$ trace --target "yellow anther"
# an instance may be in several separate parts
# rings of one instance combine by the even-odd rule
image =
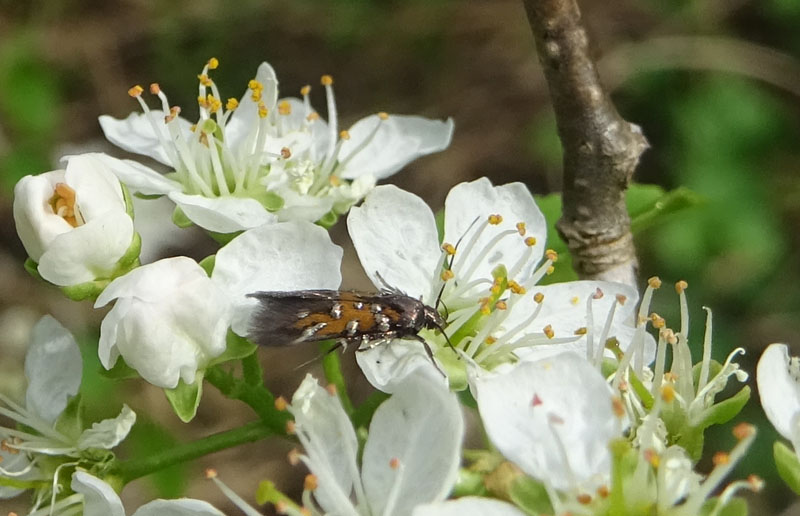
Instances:
[[[443,281],[447,281],[451,280],[455,276],[451,269],[447,269],[442,272],[440,277]]]
[[[301,461],[301,452],[296,448],[294,448],[288,452],[287,457],[288,462],[293,466],[297,466]]]
[[[229,98],[226,103],[226,110],[230,111],[234,110],[238,107],[239,103],[237,99],[235,98]]]
[[[350,138],[350,133],[346,130],[341,130],[339,134],[340,139],[345,140],[349,140]]]
[[[300,92],[302,96],[308,96],[311,90],[311,86],[309,85],[304,85],[300,90]]]
[[[390,459],[389,464],[390,468],[395,470],[399,468],[400,466],[400,460],[396,457],[394,457]]]
[[[331,75],[325,74],[326,75],[322,75],[320,81],[323,86],[331,86],[333,83],[333,78]]]
[[[329,175],[329,183],[333,186],[338,186],[342,184],[342,181],[340,177],[335,175],[331,175],[330,177]]]
[[[660,316],[656,313],[651,313],[650,318],[652,325],[655,329],[660,329],[664,327],[665,325],[665,319]]]
[[[389,118],[389,114],[385,112],[380,112],[376,114],[378,116],[380,120],[386,120]]]
[[[671,384],[667,384],[662,387],[660,391],[661,397],[662,400],[667,403],[671,403],[675,398],[675,389]]]
[[[680,294],[684,292],[688,287],[688,283],[683,280],[679,280],[675,285],[676,292]]]
[[[285,430],[287,435],[294,435],[296,432],[296,423],[292,420],[291,420],[287,422],[285,426]]]
[[[248,87],[250,90],[257,91],[261,91],[263,90],[263,86],[259,81],[255,79],[251,79],[248,83]]]
[[[534,300],[537,304],[541,304],[544,299],[544,294],[540,292],[536,292],[538,293],[534,294]]]
[[[138,97],[142,94],[144,90],[143,90],[142,86],[138,85],[134,85],[136,86],[131,87],[128,91],[129,96],[134,97]]]
[[[257,103],[261,102],[262,98],[262,91],[260,90],[253,90],[250,97],[253,102],[257,102]]]
[[[211,113],[216,113],[222,106],[221,101],[209,93],[207,96],[207,102],[208,108]]]
[[[604,294],[602,290],[598,287],[595,292],[592,296],[593,299],[596,300],[600,299],[604,297]]]
[[[669,372],[665,372],[663,377],[665,381],[669,382],[674,384],[677,381],[678,375],[670,371]]]
[[[280,151],[281,158],[285,159],[289,159],[292,155],[291,150],[287,147],[282,147]]]
[[[444,243],[442,246],[442,250],[447,254],[451,256],[455,254],[456,253],[456,249],[452,244],[448,243]]]
[[[287,401],[283,396],[280,396],[275,399],[274,405],[277,410],[282,411],[286,410],[288,406],[288,402]]]
[[[259,102],[258,105],[258,114],[260,118],[266,118],[268,115],[268,110],[264,104],[263,102]]]
[[[508,288],[515,294],[521,295],[526,293],[526,289],[515,281],[514,280],[510,280],[508,284]]]
[[[592,496],[586,493],[582,493],[577,495],[576,499],[580,505],[589,505],[592,501]]]
[[[494,225],[498,225],[503,221],[503,217],[499,214],[493,214],[489,215],[488,220],[489,224]]]
[[[747,438],[755,433],[755,427],[748,423],[742,423],[739,424],[734,427],[732,432],[734,436],[737,440],[741,440]]]
[[[553,266],[549,266],[546,271],[546,275],[550,275],[554,273],[555,269],[555,267]]]
[[[212,70],[216,69],[219,65],[219,61],[217,58],[213,57],[208,60],[207,64],[209,69]]]
[[[621,305],[623,305],[626,303],[627,299],[627,297],[626,296],[621,294],[617,294],[616,297],[617,302]]]
[[[610,492],[608,487],[604,485],[598,487],[596,491],[598,497],[602,498],[606,498],[609,496]]]
[[[312,474],[307,474],[304,480],[304,491],[313,491],[317,489],[318,485],[317,477]]]
[[[170,112],[169,114],[165,116],[165,123],[169,123],[177,117],[178,117],[182,109],[178,106],[174,106],[170,108]]]
[[[217,478],[218,474],[216,470],[212,468],[207,468],[205,471],[205,478],[208,479]]]
[[[488,315],[491,313],[491,309],[487,302],[486,304],[481,305],[480,311],[482,315]]]
[[[320,116],[317,112],[311,112],[306,116],[306,120],[310,121],[309,122],[317,120],[321,117]]]
[[[662,283],[661,279],[657,276],[653,276],[647,280],[648,284],[651,288],[656,289],[660,288]]]
[[[495,337],[489,336],[485,339],[485,343],[488,345],[493,345],[497,340]]]
[[[586,327],[580,327],[574,331],[574,335],[578,335],[578,336],[587,334],[588,330]]]
[[[199,96],[197,98],[198,105],[203,108],[206,108],[207,106],[207,102],[205,97]]]
[[[554,336],[554,330],[553,330],[551,325],[548,325],[543,328],[544,335],[545,334],[548,339],[552,339]]]
[[[500,300],[496,302],[495,307],[496,309],[501,310],[506,310],[508,307],[507,303],[505,301],[501,300]]]
[[[520,235],[520,236],[524,236],[525,235],[527,230],[525,222],[519,222],[516,224],[516,228]]]
[[[337,393],[337,389],[335,384],[328,384],[325,388],[328,393],[332,396],[335,396]]]
[[[537,241],[535,237],[531,236],[530,236],[526,238],[525,237],[524,242],[528,247],[532,247],[536,245]]]
[[[287,115],[291,114],[291,106],[289,102],[285,100],[284,100],[278,103],[278,113],[281,115]]]
[[[551,249],[547,249],[545,252],[545,255],[547,259],[554,263],[558,261],[558,254],[555,250]]]
[[[716,452],[712,458],[712,462],[715,466],[726,465],[730,462],[730,455],[725,452]]]
[[[200,74],[197,76],[199,81],[203,86],[210,87],[213,83],[213,81],[205,74]]]
[[[660,464],[660,457],[656,451],[652,449],[648,449],[644,451],[644,458],[653,468],[658,468]]]
[[[196,132],[197,128],[197,124],[192,124],[190,127],[190,131],[192,132]]]
[[[54,192],[52,196],[48,201],[54,214],[62,218],[73,227],[77,227],[80,225],[76,214],[76,194],[75,190],[65,183],[57,183],[54,188]]]
[[[578,296],[574,296],[570,299],[570,303],[573,305],[577,305],[580,301],[579,297]]]
[[[160,87],[158,83],[151,83],[149,87],[149,92],[154,95],[158,95],[161,92]]]
[[[762,490],[765,484],[764,480],[754,474],[752,474],[747,477],[747,481],[750,485],[750,487],[753,491],[758,492]]]

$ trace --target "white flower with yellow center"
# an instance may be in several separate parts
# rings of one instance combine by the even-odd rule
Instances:
[[[791,442],[796,454],[800,455],[800,358],[789,355],[788,346],[784,344],[772,344],[766,348],[759,360],[757,368],[757,380],[761,404],[768,419],[780,434]]]
[[[156,83],[149,90],[161,101],[161,110],[151,110],[142,97],[144,90],[138,85],[128,92],[138,100],[144,112],[119,120],[106,115],[100,117],[101,127],[111,142],[128,151],[149,156],[175,170],[165,176],[132,162],[114,168],[121,180],[134,190],[146,195],[166,195],[175,202],[189,220],[208,230],[225,233],[236,232],[276,220],[298,219],[331,223],[368,192],[377,180],[390,176],[418,157],[442,150],[449,145],[453,127],[451,119],[444,122],[419,117],[379,114],[366,117],[345,131],[340,131],[331,77],[326,75],[320,80],[326,91],[328,123],[310,105],[310,86],[301,89],[303,100],[292,98],[278,100],[278,82],[270,64],[262,63],[241,100],[231,98],[224,102],[209,72],[219,65],[212,57],[199,75],[199,119],[194,125],[179,116],[181,109],[170,105],[165,94]]]
[[[369,194],[362,206],[352,209],[348,218],[348,228],[363,267],[378,289],[397,289],[437,309],[446,321],[442,328],[447,338],[435,331],[424,331],[419,335],[426,340],[454,387],[466,387],[466,357],[488,370],[528,354],[532,359],[567,350],[601,357],[606,340],[614,336],[623,344],[631,340],[635,328],[629,324],[638,296],[635,290],[624,285],[605,282],[583,281],[541,286],[536,285],[551,268],[557,257],[554,252],[545,250],[546,232],[545,221],[526,186],[520,182],[495,187],[485,178],[453,187],[446,199],[444,213],[444,245],[440,245],[433,213],[420,198],[393,186],[379,186]],[[408,339],[393,341],[357,355],[358,362],[374,386],[390,391],[392,383],[420,365],[429,361],[420,342]],[[459,351],[455,354],[448,343]]]

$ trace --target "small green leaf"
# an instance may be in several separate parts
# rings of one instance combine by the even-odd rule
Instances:
[[[681,187],[666,193],[661,187],[654,185],[648,185],[632,184],[627,191],[626,200],[628,211],[631,217],[631,231],[636,234],[664,220],[669,216],[680,211],[702,204],[703,198],[687,188]]]
[[[334,225],[335,225],[338,220],[339,216],[336,212],[332,210],[327,213],[320,218],[316,223],[322,227],[326,229],[330,229]]]
[[[245,338],[239,336],[229,329],[226,336],[226,350],[220,355],[212,359],[209,363],[209,367],[233,360],[238,360],[246,357],[256,352],[257,346]]]
[[[749,400],[751,391],[749,386],[745,386],[733,396],[715,404],[706,411],[706,415],[700,425],[705,428],[715,424],[723,424],[729,421],[738,414]]]
[[[61,287],[61,291],[65,296],[74,301],[80,301],[88,299],[95,300],[110,282],[109,280],[97,280],[69,286]]]
[[[29,257],[24,261],[24,268],[30,275],[36,279],[44,281],[40,274],[38,272],[38,264]]]
[[[776,441],[773,446],[773,454],[777,470],[781,478],[791,490],[800,496],[800,461],[794,451],[780,441]]]
[[[193,224],[191,220],[186,216],[182,209],[178,206],[176,206],[173,212],[172,219],[173,223],[177,226],[183,228],[191,226]]]
[[[202,394],[202,384],[204,371],[197,371],[194,384],[188,385],[181,379],[177,387],[173,389],[164,389],[165,394],[177,416],[185,423],[190,422],[195,416]]]
[[[202,259],[199,263],[200,267],[203,268],[209,277],[212,275],[215,264],[216,255],[212,254]]]
[[[526,476],[520,476],[512,482],[509,492],[511,500],[518,506],[530,514],[552,514],[554,511],[545,488],[542,483]]]

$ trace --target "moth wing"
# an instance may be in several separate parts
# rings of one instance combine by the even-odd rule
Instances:
[[[248,337],[257,344],[265,346],[284,346],[315,339],[303,338],[303,330],[314,324],[315,319],[312,314],[328,314],[339,295],[338,291],[316,290],[306,291],[274,292],[258,292],[247,295],[259,301],[259,307],[251,318]]]

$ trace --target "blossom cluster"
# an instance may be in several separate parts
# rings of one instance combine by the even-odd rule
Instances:
[[[120,120],[104,115],[99,122],[108,139],[125,150],[150,157],[171,169],[164,175],[138,162],[96,153],[66,157],[66,169],[23,178],[15,188],[14,217],[33,274],[57,286],[72,299],[93,299],[96,309],[112,305],[102,321],[97,355],[109,374],[134,375],[162,389],[182,421],[191,421],[210,375],[223,393],[250,404],[270,431],[291,418],[286,429],[304,447],[290,456],[310,470],[299,505],[266,481],[256,496],[286,514],[388,515],[481,514],[716,514],[737,501],[737,491],[761,488],[758,477],[722,484],[755,437],[755,428],[744,423],[733,431],[739,443],[730,451],[717,451],[714,469],[704,477],[693,468],[703,452],[705,429],[735,417],[749,397],[748,386],[721,400],[725,387],[748,380],[733,351],[722,364],[712,360],[710,311],[699,363],[692,361],[685,282],[676,284],[682,315],[676,330],[649,308],[660,281],[651,277],[641,297],[633,286],[599,281],[548,282],[559,255],[547,247],[546,220],[523,183],[495,186],[486,177],[454,186],[447,197],[440,221],[420,197],[391,185],[375,185],[414,159],[448,147],[454,123],[379,112],[340,131],[331,76],[321,78],[327,102],[327,122],[310,105],[310,86],[301,88],[301,98],[280,98],[274,69],[263,62],[241,98],[223,99],[210,74],[220,63],[211,58],[200,73],[197,123],[186,121],[156,83],[148,88],[161,107],[151,110],[139,85],[129,91],[144,111]],[[117,417],[86,426],[79,415],[81,363],[75,339],[57,322],[47,316],[35,327],[26,362],[28,389],[24,405],[0,395],[0,412],[17,426],[0,428],[0,498],[33,490],[32,514],[125,514],[117,493],[129,479],[113,449],[126,437],[137,416],[125,405]],[[247,361],[257,352],[250,340],[259,304],[255,292],[338,291],[343,251],[325,230],[345,213],[348,232],[366,274],[383,294],[419,300],[437,319],[418,332],[364,334],[355,359],[383,402],[352,407],[342,381],[325,387],[308,374],[289,402],[272,396]],[[175,204],[174,223],[198,225],[224,243],[215,254],[199,262],[182,255],[141,264],[132,197],[165,196]],[[147,503],[134,514],[222,514],[203,501],[185,499]],[[484,450],[463,450],[464,410],[474,410],[489,442]],[[791,413],[773,411],[775,425],[797,446],[796,405]],[[247,515],[259,513],[212,474],[208,475]],[[785,349],[767,355],[758,372],[786,364]],[[240,390],[224,387],[239,380],[221,366],[238,362],[245,371]],[[341,307],[317,316],[340,319]]]

